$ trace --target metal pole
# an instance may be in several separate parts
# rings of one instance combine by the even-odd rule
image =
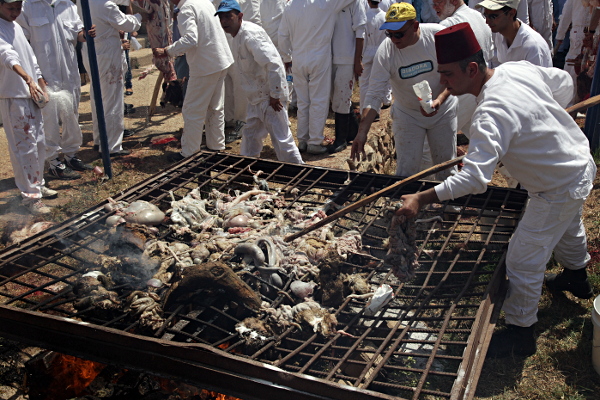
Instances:
[[[96,55],[94,39],[88,35],[86,35],[87,50],[90,70],[91,84],[93,88],[98,128],[99,132],[100,145],[105,175],[112,180],[112,167],[110,157],[106,130],[105,117],[102,99],[99,74]],[[92,21],[89,6],[89,0],[81,0],[81,4],[84,27],[86,31],[90,29],[92,25]]]
[[[600,112],[600,104],[588,109],[585,122],[584,131],[590,143],[590,147],[593,154],[597,150],[600,144],[600,132],[598,132]],[[590,97],[600,94],[600,69],[597,67],[600,60],[600,45],[596,57],[596,62],[593,79],[590,92]]]

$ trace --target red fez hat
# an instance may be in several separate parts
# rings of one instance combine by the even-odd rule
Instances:
[[[469,24],[465,22],[447,28],[440,31],[435,34],[435,45],[438,64],[446,64],[460,61],[477,53],[481,48]]]

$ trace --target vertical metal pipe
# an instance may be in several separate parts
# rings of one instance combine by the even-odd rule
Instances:
[[[106,130],[105,117],[102,99],[99,74],[96,55],[94,39],[88,35],[86,35],[87,50],[90,69],[91,84],[93,88],[98,128],[99,130],[100,148],[101,148],[103,164],[106,176],[112,180],[112,167],[111,163]],[[89,0],[80,0],[81,4],[83,20],[86,31],[90,29],[92,25],[92,21],[89,6]]]
[[[600,144],[600,135],[599,122],[598,120],[600,116],[600,105],[593,106],[587,111],[584,129],[584,132],[589,140],[592,153],[596,151]],[[600,94],[600,69],[596,67],[599,60],[600,62],[600,45],[596,57],[596,66],[590,92],[590,96],[594,96]]]

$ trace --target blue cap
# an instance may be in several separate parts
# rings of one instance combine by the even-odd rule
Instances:
[[[232,10],[237,10],[235,11],[241,12],[241,9],[239,3],[235,0],[223,0],[219,5],[219,6],[216,13],[215,12],[215,16],[219,13],[223,13],[228,12]]]

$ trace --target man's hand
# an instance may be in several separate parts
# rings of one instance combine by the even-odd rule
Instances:
[[[155,57],[167,57],[168,55],[166,51],[166,48],[154,48],[153,47],[152,52]]]
[[[130,50],[131,44],[130,46],[130,41],[125,39],[122,39],[122,49],[125,50]]]
[[[410,218],[416,217],[422,207],[426,205],[432,203],[440,201],[434,188],[431,188],[424,191],[413,194],[409,194],[401,196],[401,199],[403,203],[402,207],[395,211],[395,215],[404,215]]]
[[[85,33],[86,37],[88,35],[93,38],[96,37],[96,25],[92,25],[89,30]]]
[[[431,117],[437,114],[439,109],[439,107],[441,104],[439,100],[437,99],[433,100],[432,99],[431,106],[434,110],[434,111],[428,114],[423,108],[422,105],[420,108],[421,114],[426,117]]]
[[[354,63],[354,71],[355,79],[357,82],[359,78],[362,74],[364,70],[363,66],[361,61],[358,61]]]
[[[269,104],[274,110],[278,112],[282,110],[283,108],[283,106],[280,100],[281,99],[270,97]]]
[[[364,150],[364,146],[366,142],[366,134],[359,132],[355,138],[352,143],[351,152],[350,156],[352,160],[357,160],[357,161],[366,159],[366,154]]]

